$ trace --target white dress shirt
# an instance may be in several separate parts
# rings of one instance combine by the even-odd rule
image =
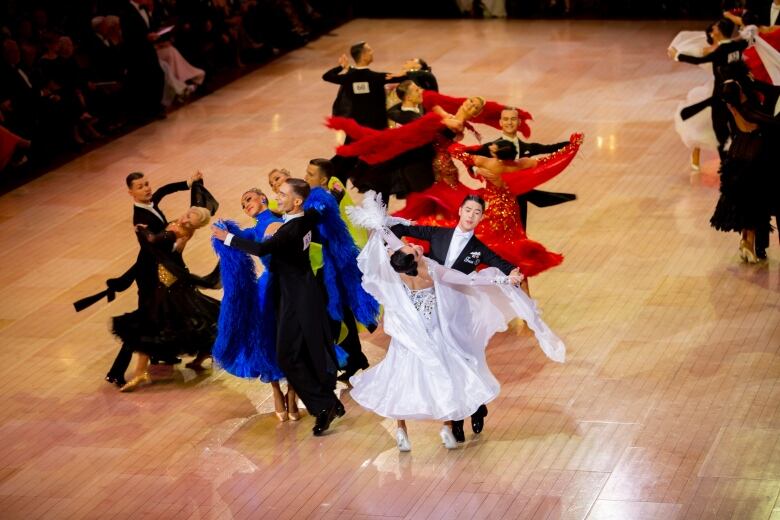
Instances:
[[[473,231],[462,231],[459,226],[455,228],[447,253],[444,265],[449,268],[453,265],[465,247],[469,240],[473,237],[474,233]]]
[[[150,23],[149,16],[147,12],[147,11],[134,1],[130,0],[130,4],[136,9],[143,19],[148,29],[149,26],[150,28]]]
[[[770,26],[777,25],[778,17],[780,13],[780,5],[773,1],[770,7],[770,15],[769,24]]]
[[[284,214],[282,217],[283,222],[286,223],[294,219],[305,216],[303,211],[300,212],[295,214]]]

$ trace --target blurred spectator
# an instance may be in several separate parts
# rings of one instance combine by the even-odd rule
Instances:
[[[87,79],[87,97],[91,112],[98,118],[98,127],[104,132],[112,133],[122,126],[126,118],[126,114],[123,109],[125,96],[126,63],[122,47],[122,38],[120,22],[118,17],[110,15],[94,17],[91,22],[92,32],[85,40],[84,49],[87,59],[86,75]]]
[[[132,123],[142,124],[165,114],[165,107],[177,101],[183,102],[209,77],[209,89],[231,80],[246,63],[257,63],[288,49],[302,45],[316,32],[327,29],[344,20],[353,0],[83,0],[71,3],[52,0],[31,0],[0,3],[0,42],[2,49],[0,68],[0,170],[17,167],[29,157],[34,168],[43,167],[63,152],[77,152],[84,142],[99,140],[107,133],[116,133]],[[323,8],[336,15],[324,20],[320,12]],[[160,31],[171,25],[171,31]]]
[[[164,110],[161,104],[164,85],[164,75],[159,63],[154,43],[159,38],[151,29],[151,0],[128,0],[119,13],[122,37],[127,69],[127,98],[134,117],[141,121],[164,115]]]

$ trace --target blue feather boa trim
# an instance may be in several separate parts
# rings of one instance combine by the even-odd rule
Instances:
[[[355,316],[356,321],[367,327],[375,326],[378,321],[380,309],[378,302],[364,290],[361,283],[362,274],[357,265],[358,250],[341,215],[337,201],[327,190],[318,187],[313,189],[304,204],[304,208],[318,211],[321,216],[317,229],[322,241],[324,280],[328,296],[327,310],[333,320],[343,320],[342,308],[345,303]]]
[[[275,329],[276,327],[273,303],[270,299],[269,283],[273,283],[272,276],[266,271],[258,280],[255,265],[250,255],[224,245],[220,240],[212,240],[212,245],[220,260],[220,268],[224,292],[218,322],[218,333],[212,352],[215,361],[232,375],[245,378],[258,378],[265,382],[271,382],[281,380],[284,376],[276,361]],[[247,236],[247,230],[241,230],[234,221],[222,221],[223,227],[232,233],[241,236]]]

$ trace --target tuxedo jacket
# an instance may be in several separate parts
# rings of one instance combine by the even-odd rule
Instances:
[[[160,69],[158,56],[154,44],[148,41],[147,37],[151,30],[151,16],[149,25],[147,25],[140,13],[132,6],[128,0],[119,13],[122,33],[123,45],[125,49],[128,68],[134,71],[151,71],[155,73]]]
[[[334,111],[338,111],[343,115],[350,117],[362,125],[376,129],[383,129],[387,127],[385,84],[402,81],[396,78],[390,80],[386,79],[387,73],[373,71],[369,69],[350,68],[347,72],[340,74],[342,67],[338,66],[324,73],[322,79],[328,82],[340,85],[337,101],[334,105]]]
[[[430,246],[428,257],[444,266],[454,232],[454,228],[448,228],[429,226],[407,226],[400,224],[390,228],[397,237],[410,237],[428,241]],[[458,256],[451,268],[467,274],[473,273],[480,264],[484,264],[497,268],[507,275],[516,267],[494,253],[475,236],[472,236]]]
[[[739,62],[742,58],[742,52],[748,47],[748,42],[744,40],[736,40],[718,45],[716,49],[709,54],[701,57],[681,54],[677,57],[678,61],[693,64],[712,63],[714,78],[715,76],[715,93],[719,92],[720,85],[727,79],[725,73],[725,67],[731,63]]]
[[[387,109],[387,118],[399,124],[404,125],[422,117],[423,115],[423,110],[420,106],[420,112],[402,110],[402,103],[398,103]]]
[[[159,206],[160,201],[166,196],[172,193],[189,189],[187,182],[183,181],[164,185],[153,193],[151,202],[153,206],[162,217],[162,220],[149,210],[133,205],[133,226],[140,224],[146,225],[147,231],[153,234],[161,233],[166,228],[168,221]],[[139,307],[146,296],[153,292],[157,285],[158,274],[157,269],[157,260],[142,241],[142,236],[138,236],[141,247],[134,268],[134,275],[139,291]]]
[[[297,356],[297,353],[288,352],[289,348],[299,343],[298,338],[302,336],[318,377],[325,384],[332,380],[336,367],[327,350],[332,341],[330,324],[322,291],[312,271],[309,255],[310,244],[317,238],[315,229],[320,213],[309,209],[303,216],[290,220],[282,225],[273,236],[261,242],[243,239],[237,236],[232,237],[230,246],[256,256],[270,255],[269,270],[274,274],[276,282],[273,287],[277,313],[277,356]]]
[[[537,155],[553,153],[570,144],[569,141],[566,141],[552,144],[528,143],[518,139],[519,147],[515,159],[532,157]],[[493,141],[483,144],[476,153],[478,155],[490,157],[489,146],[504,138],[500,137]]]

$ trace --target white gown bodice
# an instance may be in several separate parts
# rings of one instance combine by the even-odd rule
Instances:
[[[404,287],[409,298],[422,319],[427,332],[430,334],[438,327],[438,319],[436,309],[436,295],[433,285],[432,287],[416,290],[411,289],[404,284]]]

